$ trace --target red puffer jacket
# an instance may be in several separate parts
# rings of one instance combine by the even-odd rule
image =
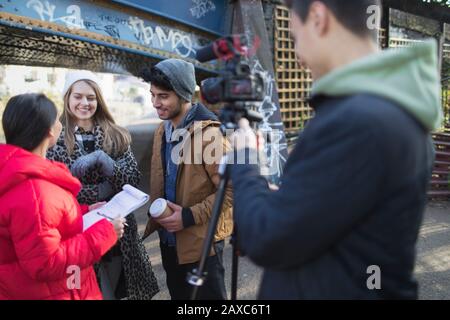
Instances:
[[[87,211],[87,206],[80,206],[75,198],[81,187],[80,183],[63,164],[47,160],[15,146],[0,144],[0,299],[102,299],[93,268],[93,264],[117,242],[117,236],[111,223],[104,219],[83,232],[82,229],[82,214]]]

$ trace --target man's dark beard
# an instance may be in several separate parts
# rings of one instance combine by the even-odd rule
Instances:
[[[182,103],[180,102],[177,107],[177,109],[172,112],[174,113],[170,113],[167,119],[168,120],[170,120],[176,117],[181,114],[182,110]]]

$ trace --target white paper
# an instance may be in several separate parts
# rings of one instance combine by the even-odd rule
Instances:
[[[142,206],[149,200],[149,196],[140,190],[128,184],[123,186],[122,191],[118,193],[108,202],[100,208],[90,211],[83,216],[83,231],[87,229],[94,224],[99,221],[106,218],[110,220],[120,217],[124,218],[129,214]]]

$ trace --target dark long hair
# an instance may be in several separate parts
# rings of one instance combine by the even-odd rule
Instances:
[[[44,139],[55,122],[57,117],[57,110],[53,102],[47,98],[44,94],[25,94],[17,95],[9,99],[3,114],[2,120],[2,124],[7,144],[14,145],[30,151],[39,146]]]

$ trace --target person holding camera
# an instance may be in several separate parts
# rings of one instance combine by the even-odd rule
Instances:
[[[2,122],[7,144],[0,144],[0,208],[0,300],[71,300],[102,299],[93,266],[124,234],[124,218],[119,218],[111,222],[104,218],[83,232],[83,214],[102,205],[98,203],[90,205],[80,205],[76,198],[81,188],[81,184],[62,163],[50,161],[45,158],[47,149],[55,144],[61,131],[62,125],[57,117],[57,108],[44,94],[23,94],[12,97],[8,102],[2,117]]]
[[[439,128],[442,120],[439,95],[439,78],[435,40],[402,50],[378,52],[377,41],[377,29],[368,29],[369,7],[376,6],[381,12],[378,0],[284,0],[291,11],[291,27],[299,59],[310,67],[315,80],[310,101],[315,114],[302,132],[287,161],[279,190],[270,192],[266,179],[259,175],[258,166],[247,164],[233,164],[230,169],[234,195],[234,216],[240,242],[240,249],[265,270],[259,293],[259,299],[417,299],[419,286],[413,276],[416,253],[416,244],[426,202],[434,155],[430,131]],[[256,152],[257,139],[244,118],[232,141],[239,146],[236,154],[248,156]]]
[[[166,218],[154,218],[150,217],[144,234],[144,239],[157,229],[159,233],[162,262],[165,270],[168,289],[173,300],[190,299],[193,287],[187,283],[187,275],[195,268],[199,262],[212,210],[219,181],[218,168],[222,154],[230,149],[228,143],[221,133],[217,116],[200,103],[191,104],[196,85],[194,66],[190,63],[179,59],[167,59],[156,64],[151,70],[143,72],[143,79],[151,84],[152,103],[160,119],[164,120],[155,132],[151,165],[150,195],[153,200],[160,198],[166,199],[169,207],[173,213]],[[206,263],[207,279],[199,291],[198,299],[219,300],[226,299],[223,259],[224,239],[230,235],[233,229],[232,212],[232,189],[228,186],[211,251]]]

